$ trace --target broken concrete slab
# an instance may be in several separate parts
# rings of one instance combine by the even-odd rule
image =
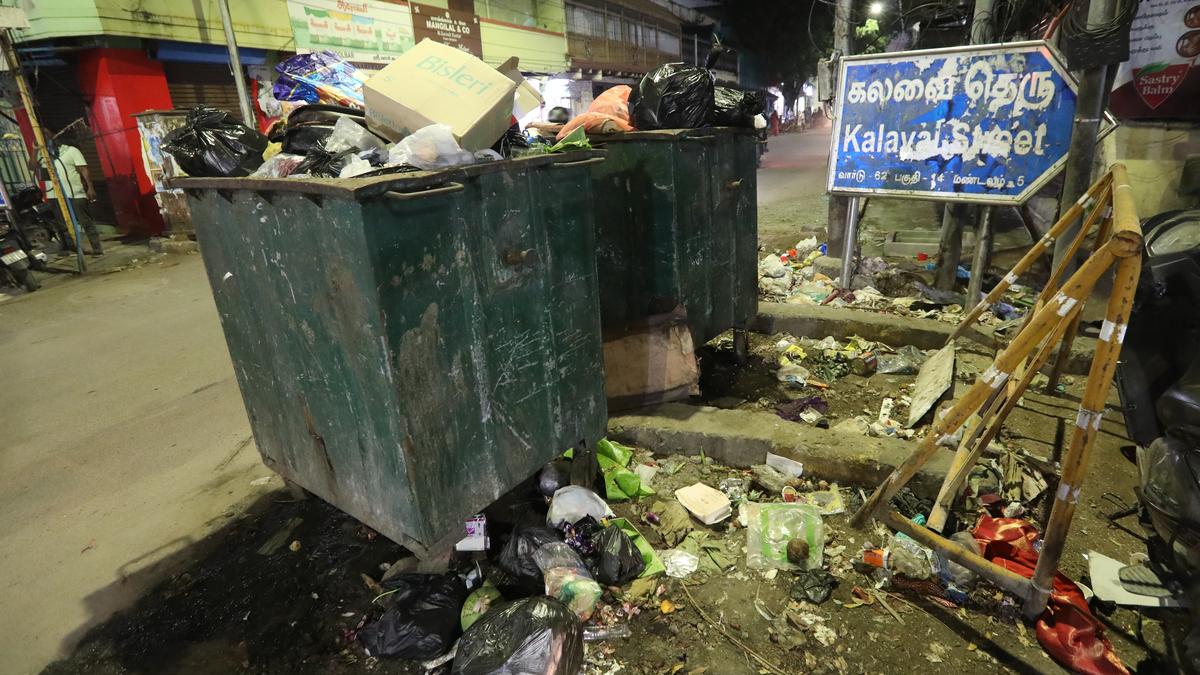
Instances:
[[[874,312],[847,307],[789,304],[759,301],[759,313],[750,327],[754,331],[770,335],[779,332],[816,338],[832,335],[836,337],[856,335],[868,340],[883,342],[894,347],[911,344],[922,349],[941,349],[956,326],[941,321]],[[1086,374],[1090,366],[1096,339],[1080,336],[1075,339],[1066,372],[1075,375]],[[987,326],[977,326],[977,331],[990,340],[992,334]],[[963,338],[959,341],[962,347],[973,343],[978,350],[983,346]]]
[[[916,444],[889,437],[873,437],[817,428],[786,421],[769,412],[729,410],[675,403],[668,403],[614,416],[609,419],[608,438],[653,450],[657,453],[693,455],[701,452],[722,464],[745,469],[764,462],[767,451],[804,463],[806,476],[871,490],[884,480],[892,470],[915,450]],[[950,452],[936,454],[909,484],[919,495],[932,498],[937,492],[950,465]]]

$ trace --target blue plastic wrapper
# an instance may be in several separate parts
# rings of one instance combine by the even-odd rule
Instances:
[[[330,51],[322,51],[292,56],[279,63],[275,68],[279,76],[272,90],[274,97],[279,100],[296,101],[363,107],[362,85],[366,78],[357,68]]]

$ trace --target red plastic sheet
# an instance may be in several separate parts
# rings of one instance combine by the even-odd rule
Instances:
[[[1036,634],[1045,651],[1061,665],[1076,672],[1092,675],[1129,675],[1104,634],[1102,626],[1092,614],[1080,589],[1073,581],[1059,572],[1054,577],[1052,590],[1046,609],[1036,622]],[[983,546],[983,557],[1027,578],[1032,577],[1038,561],[1038,552],[1033,548],[1040,535],[1031,523],[1016,518],[993,518],[984,514],[974,529],[974,536]]]

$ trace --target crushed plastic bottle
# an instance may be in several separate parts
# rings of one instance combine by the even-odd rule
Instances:
[[[583,638],[585,642],[592,642],[628,638],[631,634],[628,624],[621,624],[610,626],[585,626],[583,633]]]
[[[932,577],[935,571],[932,552],[915,541],[908,538],[892,537],[888,547],[887,568],[893,572],[912,579],[928,579]]]

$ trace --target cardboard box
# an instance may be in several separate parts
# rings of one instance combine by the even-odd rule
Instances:
[[[511,58],[498,68],[493,68],[472,55],[449,46],[425,39],[366,81],[363,90],[368,127],[394,142],[430,124],[439,123],[448,125],[459,143],[465,150],[474,151],[491,147],[510,127],[514,109],[524,112],[540,104],[542,100],[534,87],[525,81],[519,70],[516,57]]]

